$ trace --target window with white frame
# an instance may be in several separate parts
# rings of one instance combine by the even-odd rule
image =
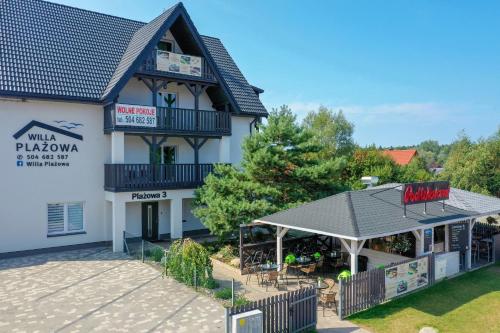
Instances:
[[[47,211],[48,215],[48,224],[47,235],[59,235],[71,233],[84,232],[84,202],[72,202],[70,203],[51,203],[47,205],[48,209]]]

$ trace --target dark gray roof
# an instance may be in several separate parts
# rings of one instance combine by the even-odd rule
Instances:
[[[149,23],[144,25],[133,34],[128,44],[127,48],[123,54],[120,61],[107,85],[102,97],[105,98],[111,93],[114,88],[129,70],[133,69],[134,62],[138,61],[140,55],[151,41],[155,35],[159,33],[161,28],[174,11],[179,6],[177,5],[168,9]]]
[[[96,102],[103,102],[114,98],[123,85],[123,80],[128,80],[131,68],[139,64],[145,48],[155,39],[174,12],[185,11],[181,3],[172,7],[147,24],[131,20],[39,0],[0,0],[0,96],[7,96],[60,99]],[[222,44],[218,39],[202,36],[202,40],[210,56],[215,62],[215,70],[221,75],[226,92],[231,95],[237,111],[255,115],[266,116],[267,112],[255,92],[246,80]]]
[[[248,114],[262,115],[267,113],[257,94],[250,84],[247,81],[232,58],[227,51],[220,40],[216,38],[205,36],[201,36],[204,43],[218,68],[225,83],[240,108],[241,112]]]
[[[35,0],[1,0],[0,8],[0,94],[31,97],[43,97],[98,101],[128,44],[131,36],[143,23],[43,1]]]
[[[477,213],[447,205],[443,213],[442,204],[435,202],[427,203],[427,214],[423,214],[425,204],[408,205],[406,217],[403,216],[403,207],[401,203],[401,192],[393,188],[382,188],[357,191],[348,191],[261,218],[255,221],[266,222],[303,230],[360,239],[374,237],[378,235],[393,234],[421,228],[427,225],[437,224],[445,221],[466,218],[477,215]]]

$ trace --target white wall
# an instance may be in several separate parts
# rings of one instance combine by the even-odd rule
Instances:
[[[121,92],[118,101],[119,103],[145,105],[153,105],[153,99],[152,94],[148,87],[144,83],[136,78],[131,78],[124,88]],[[179,85],[176,83],[169,83],[166,89],[160,89],[159,92],[164,92],[176,93],[177,99],[177,107],[181,108],[194,109],[194,97],[188,89],[183,85]],[[203,92],[199,99],[199,109],[213,111],[212,103],[206,92]]]
[[[141,202],[129,202],[125,204],[126,208],[126,232],[136,236],[142,236],[142,221]]]
[[[125,135],[125,163],[142,163],[149,164],[149,148],[140,136],[132,135]],[[184,164],[194,163],[194,152],[192,148],[183,138],[175,137],[169,137],[163,145],[171,146],[175,146],[177,150],[177,163]],[[199,159],[200,163],[215,163],[219,162],[219,139],[210,139],[201,147],[199,154]]]
[[[201,223],[199,219],[194,216],[192,212],[191,207],[193,199],[183,199],[183,211],[182,215],[183,219],[183,231],[189,231],[202,229],[206,229],[206,227]]]
[[[28,102],[0,100],[0,111],[3,117],[0,123],[0,152],[2,159],[0,170],[2,177],[2,190],[0,194],[0,252],[6,252],[93,242],[106,240],[107,228],[103,222],[105,210],[103,185],[104,173],[103,165],[110,155],[109,140],[103,133],[103,111],[102,106],[72,103],[32,101]],[[28,155],[34,154],[22,150],[16,152],[16,143],[41,144],[45,141],[28,141],[28,133],[54,135],[57,144],[76,144],[78,152],[68,153],[70,166],[64,167],[16,167],[17,155],[22,155],[24,163]],[[85,202],[84,214],[86,234],[55,237],[47,237],[47,203],[81,201]],[[83,142],[72,138],[43,129],[33,128],[17,140],[12,135],[33,120],[59,127],[61,123],[54,122],[64,120],[70,122],[82,123],[83,127],[73,128],[71,132],[83,135]],[[37,155],[58,155],[56,152],[38,152]],[[39,159],[43,164],[46,160]]]
[[[368,257],[368,270],[374,269],[378,266],[383,265],[388,265],[392,263],[397,263],[409,259],[406,257],[399,255],[369,249],[365,248],[362,248],[359,255]]]
[[[232,116],[232,131],[230,153],[230,160],[232,164],[238,166],[242,159],[242,145],[245,137],[250,136],[250,124],[254,118],[250,117]]]

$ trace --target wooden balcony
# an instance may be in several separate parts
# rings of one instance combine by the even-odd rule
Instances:
[[[231,117],[229,113],[218,111],[211,111],[176,108],[156,107],[156,127],[146,126],[146,122],[138,124],[133,118],[129,125],[123,125],[123,122],[117,122],[117,118],[115,110],[116,103],[105,108],[104,113],[104,132],[107,133],[114,131],[122,131],[127,133],[172,135],[183,136],[191,136],[218,137],[231,135]],[[131,117],[125,115],[122,117]]]
[[[165,63],[164,59],[168,52],[158,50],[154,50],[146,60],[142,63],[137,72],[138,75],[143,76],[150,76],[175,79],[181,82],[185,81],[188,82],[199,82],[211,84],[216,84],[217,82],[216,77],[204,57],[193,57],[200,60],[200,66],[196,66],[196,70],[181,71],[183,68],[174,63]],[[192,57],[194,56],[179,54],[169,53],[179,57],[185,56]]]
[[[106,191],[118,192],[181,189],[187,189],[196,188],[202,185],[205,177],[214,170],[214,164],[165,164],[161,165],[143,164],[105,164],[105,174],[104,187]]]

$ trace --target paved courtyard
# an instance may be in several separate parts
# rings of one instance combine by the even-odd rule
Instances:
[[[93,248],[0,260],[0,332],[87,332],[91,331],[112,332],[223,332],[223,307],[216,302],[169,278],[162,279],[161,273],[146,264],[128,259],[125,255],[112,253],[108,248]]]

